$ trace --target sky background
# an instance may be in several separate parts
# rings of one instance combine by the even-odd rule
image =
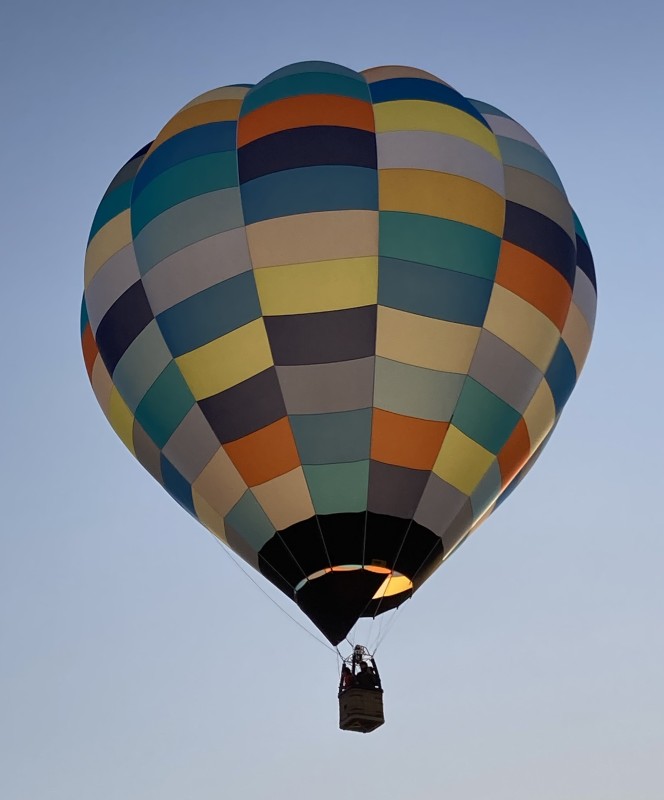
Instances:
[[[662,102],[664,7],[654,2],[456,2],[349,0],[323,4],[298,0],[223,2],[24,0],[5,4],[0,19],[2,285],[0,315],[2,445],[0,449],[0,795],[4,800],[191,800],[287,798],[448,798],[471,800],[660,800],[664,795],[664,580],[664,535],[658,501],[664,491],[662,400]],[[383,64],[409,64],[433,72],[468,96],[497,105],[529,129],[552,158],[589,237],[598,274],[599,308],[595,340],[582,378],[543,457],[518,490],[399,612],[377,655],[384,682],[387,725],[367,737],[337,730],[337,657],[298,627],[232,564],[214,538],[194,522],[131,457],[105,421],[87,382],[78,340],[85,243],[98,202],[117,169],[191,98],[218,85],[255,82],[282,65],[308,59],[336,61],[357,70]]]

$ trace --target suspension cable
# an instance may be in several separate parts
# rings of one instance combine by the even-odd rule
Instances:
[[[284,614],[294,623],[312,638],[321,645],[334,653],[339,653],[338,649],[331,646],[318,637],[311,631],[296,619],[285,609],[267,592],[260,585],[243,567],[233,556],[228,548],[216,537],[214,537],[216,542],[222,550],[231,561],[259,590],[264,595]]]

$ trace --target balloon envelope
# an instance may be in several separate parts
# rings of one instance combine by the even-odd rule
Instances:
[[[408,67],[380,67],[359,73],[333,63],[307,62],[280,69],[257,84],[222,87],[196,98],[173,117],[153,140],[122,167],[105,193],[93,222],[86,256],[82,335],[85,360],[96,397],[120,439],[180,505],[296,602],[333,644],[341,640],[359,617],[379,614],[405,600],[491,511],[537,456],[574,387],[590,345],[596,301],[595,274],[586,238],[552,164],[532,136],[501,110],[467,98],[433,75]]]

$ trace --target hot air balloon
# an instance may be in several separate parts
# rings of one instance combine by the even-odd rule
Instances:
[[[290,597],[333,645],[342,641],[359,618],[381,614],[408,599],[515,486],[541,451],[578,378],[590,345],[596,304],[595,273],[586,237],[554,167],[533,137],[511,117],[487,103],[468,99],[434,75],[409,67],[385,66],[358,72],[332,63],[306,62],[281,68],[257,84],[218,87],[192,100],[123,166],[107,188],[93,221],[86,256],[81,330],[85,361],[97,401],[122,442],[171,496],[227,546]]]

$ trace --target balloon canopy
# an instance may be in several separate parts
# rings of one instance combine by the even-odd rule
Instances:
[[[415,68],[388,66],[358,72],[332,63],[308,62],[282,68],[255,85],[226,85],[195,98],[116,174],[99,206],[87,246],[82,323],[83,355],[97,400],[122,442],[180,505],[297,603],[333,644],[342,640],[359,617],[380,614],[408,598],[514,486],[539,454],[575,385],[590,344],[596,303],[595,272],[586,238],[552,163],[529,133],[505,113],[484,102],[468,99],[438,78]]]

